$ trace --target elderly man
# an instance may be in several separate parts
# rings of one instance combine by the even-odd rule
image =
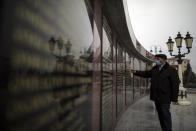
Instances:
[[[150,98],[150,99],[154,101],[158,114],[161,127],[163,131],[172,131],[172,123],[170,110],[170,106],[171,102],[177,102],[178,99],[179,85],[180,82],[178,74],[175,68],[171,67],[166,61],[167,60],[167,56],[163,54],[159,54],[155,55],[155,62],[156,64],[151,70],[147,71],[143,71],[131,70],[131,72],[138,76],[146,78],[151,78]]]

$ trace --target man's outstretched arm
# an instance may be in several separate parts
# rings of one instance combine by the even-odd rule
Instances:
[[[134,75],[146,78],[151,78],[151,70],[147,71],[141,71],[135,70],[131,70],[131,71]]]

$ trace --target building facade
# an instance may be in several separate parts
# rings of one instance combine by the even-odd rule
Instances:
[[[168,58],[167,61],[169,64],[177,69],[178,69],[178,65],[177,58],[173,57],[172,58]],[[183,74],[185,70],[186,71],[188,63],[189,64],[190,64],[190,60],[188,59],[181,59],[183,60],[182,65],[182,72]]]

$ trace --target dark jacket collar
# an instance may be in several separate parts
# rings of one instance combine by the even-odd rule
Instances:
[[[168,62],[166,62],[162,68],[161,69],[161,70],[165,70],[166,69],[170,66]],[[152,68],[159,70],[159,67],[161,67],[156,65],[156,66]]]

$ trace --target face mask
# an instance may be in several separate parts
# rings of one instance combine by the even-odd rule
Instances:
[[[160,65],[161,65],[160,61],[158,60],[154,61],[157,63],[155,64],[159,66]]]

